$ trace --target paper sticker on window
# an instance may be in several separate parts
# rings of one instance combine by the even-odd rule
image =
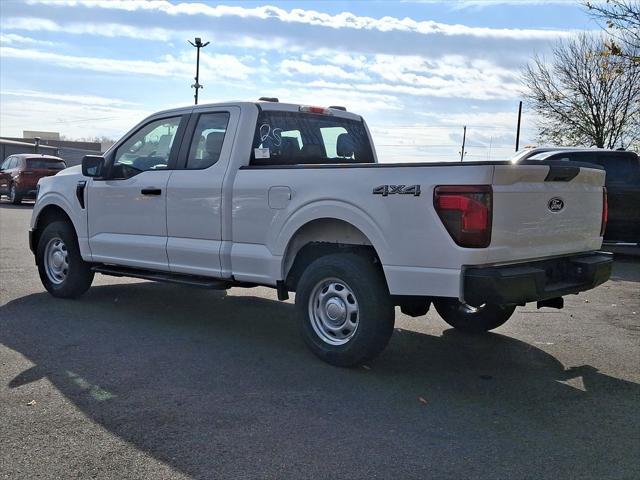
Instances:
[[[254,158],[259,159],[266,159],[270,158],[270,149],[268,148],[254,148]]]

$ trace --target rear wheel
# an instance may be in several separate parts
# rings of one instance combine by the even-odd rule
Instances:
[[[457,329],[473,333],[482,333],[496,328],[502,325],[511,317],[515,310],[516,306],[512,305],[486,304],[478,307],[474,307],[461,302],[457,299],[447,298],[443,298],[434,301],[434,306],[439,314],[448,324]]]
[[[9,199],[12,204],[17,205],[21,203],[22,199],[21,195],[17,192],[17,189],[15,184],[11,184],[10,190],[9,193]]]
[[[333,365],[346,367],[359,365],[377,356],[385,347],[393,333],[394,321],[394,308],[382,272],[366,257],[351,253],[327,255],[312,262],[303,273],[296,290],[296,302],[303,339],[312,351],[323,360]]]
[[[73,228],[69,223],[62,221],[55,221],[45,227],[40,237],[37,248],[37,259],[39,274],[42,282],[48,292],[57,297],[68,298],[74,298],[83,294],[91,285],[94,275],[88,263],[84,262],[81,257],[75,232]]]

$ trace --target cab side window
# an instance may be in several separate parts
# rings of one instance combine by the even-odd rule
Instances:
[[[174,140],[182,117],[173,117],[150,122],[135,133],[118,148],[115,154],[111,177],[116,178],[128,178],[143,171],[167,169]]]
[[[217,163],[220,157],[230,116],[228,112],[218,112],[201,114],[198,120],[190,147],[186,168],[189,169],[205,169]]]

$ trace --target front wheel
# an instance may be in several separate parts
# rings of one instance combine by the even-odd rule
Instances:
[[[482,333],[497,328],[502,325],[511,317],[515,310],[516,306],[512,305],[486,304],[478,307],[474,307],[461,302],[457,299],[449,298],[442,298],[434,301],[434,305],[438,313],[446,323],[457,329],[473,333]]]
[[[55,221],[45,227],[40,237],[37,248],[37,261],[40,278],[46,290],[54,296],[64,298],[74,298],[83,294],[91,285],[94,275],[89,265],[81,257],[75,232],[73,228],[69,223],[62,221]]]
[[[387,344],[393,332],[394,322],[394,308],[382,272],[374,265],[373,261],[363,256],[349,253],[327,255],[316,260],[307,267],[298,283],[296,291],[296,302],[303,339],[312,351],[323,360],[333,365],[347,367],[359,365],[377,356]]]

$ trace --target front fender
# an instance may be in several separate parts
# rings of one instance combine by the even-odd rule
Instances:
[[[33,210],[30,225],[31,232],[42,227],[39,222],[42,213],[49,207],[55,206],[64,212],[70,220],[75,230],[81,255],[85,261],[91,261],[91,254],[87,234],[87,222],[86,211],[81,208],[75,196],[75,185],[78,183],[75,181],[72,188],[67,185],[61,191],[47,188],[41,184],[39,195]],[[64,194],[68,191],[74,192],[71,194]]]

